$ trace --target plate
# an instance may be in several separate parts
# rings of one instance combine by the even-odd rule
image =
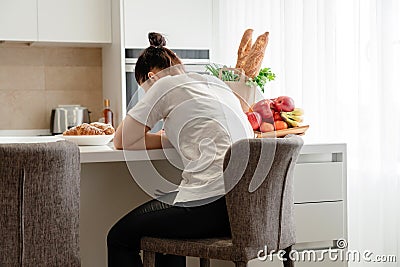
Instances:
[[[106,145],[114,138],[114,134],[110,135],[56,135],[64,139],[75,143],[80,146],[97,146]]]
[[[283,137],[289,134],[304,135],[305,131],[309,128],[309,125],[305,125],[303,126],[295,127],[282,130],[275,131],[271,132],[266,132],[264,133],[256,131],[256,137],[259,138],[268,138]]]

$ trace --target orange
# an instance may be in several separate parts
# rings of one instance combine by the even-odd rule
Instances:
[[[288,127],[287,123],[284,121],[276,121],[274,122],[275,128],[275,130],[280,130],[287,129]]]

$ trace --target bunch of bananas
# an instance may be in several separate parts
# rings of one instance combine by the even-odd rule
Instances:
[[[299,108],[295,108],[293,111],[289,112],[281,112],[281,118],[287,123],[289,127],[296,127],[301,126],[300,123],[303,122],[303,117],[302,117],[304,113],[303,109]]]

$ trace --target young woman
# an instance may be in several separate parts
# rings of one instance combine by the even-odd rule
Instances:
[[[185,73],[180,60],[172,51],[165,47],[165,39],[159,33],[149,33],[150,47],[144,50],[136,63],[135,72],[136,81],[145,89],[146,94],[130,111],[115,133],[114,144],[117,149],[152,149],[161,148],[164,140],[172,144],[180,155],[184,166],[181,183],[176,189],[162,197],[150,201],[134,209],[117,222],[110,230],[107,238],[109,267],[142,266],[140,255],[140,238],[146,236],[173,238],[200,238],[226,236],[231,234],[224,196],[225,192],[222,166],[225,153],[231,144],[237,140],[255,136],[242,109],[239,101],[229,88],[220,80],[212,76],[193,73]],[[169,266],[178,267],[186,265],[184,257],[165,255],[156,255],[156,266]],[[150,133],[149,131],[160,119],[164,120],[164,132]]]

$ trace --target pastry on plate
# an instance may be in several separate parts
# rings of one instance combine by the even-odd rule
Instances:
[[[104,131],[103,130],[89,124],[85,123],[82,124],[74,127],[73,127],[64,132],[63,135],[105,135]]]
[[[103,134],[110,135],[111,135],[115,133],[115,130],[112,125],[99,122],[92,122],[94,123],[90,123],[90,125],[100,129],[105,133]]]

